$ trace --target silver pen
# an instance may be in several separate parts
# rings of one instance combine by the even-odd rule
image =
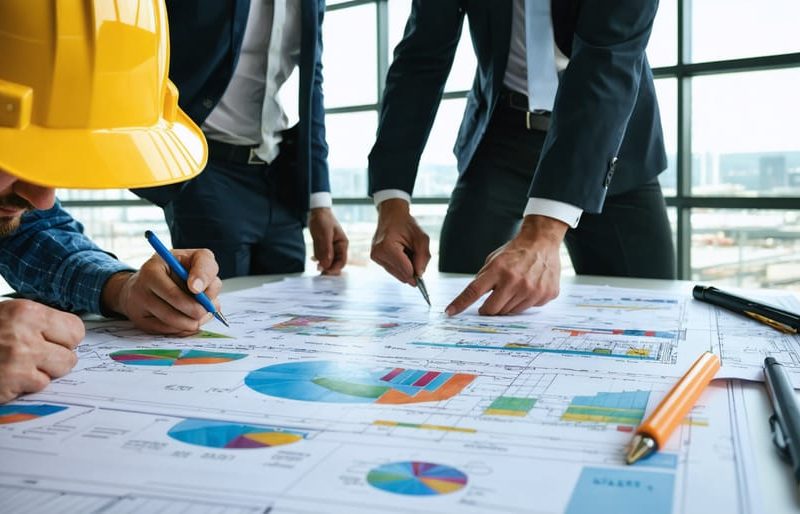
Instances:
[[[417,282],[417,287],[420,291],[424,299],[430,307],[431,305],[428,292],[425,284],[421,276],[415,276],[416,284]]]

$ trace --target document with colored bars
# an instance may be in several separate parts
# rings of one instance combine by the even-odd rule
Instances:
[[[222,296],[230,328],[213,323],[197,336],[180,339],[145,335],[123,320],[90,323],[75,370],[40,393],[0,406],[0,503],[11,512],[98,512],[353,513],[524,512],[586,514],[758,512],[761,508],[740,384],[737,380],[713,382],[662,451],[630,467],[622,459],[633,432],[699,352],[710,349],[722,354],[732,377],[753,374],[752,347],[728,342],[743,329],[736,318],[677,294],[587,286],[564,287],[558,301],[516,316],[481,317],[475,308],[451,319],[440,312],[468,281],[447,278],[429,283],[434,308],[428,309],[415,289],[384,279],[300,277]],[[795,357],[797,342],[763,333],[769,351]]]

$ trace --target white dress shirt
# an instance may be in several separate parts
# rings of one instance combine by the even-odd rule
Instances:
[[[506,87],[527,96],[527,71],[525,25],[525,0],[513,0],[513,5],[510,50],[505,74],[503,82]],[[531,197],[528,201],[523,213],[523,217],[529,215],[541,215],[560,220],[573,228],[577,227],[583,210],[571,204],[550,199]],[[389,189],[375,192],[373,198],[376,206],[389,198],[400,198],[410,202],[412,197],[403,190]],[[555,61],[559,73],[565,69],[569,61],[567,57],[555,46]]]
[[[256,146],[255,155],[270,164],[278,157],[282,131],[290,127],[290,121],[280,101],[278,93],[299,63],[300,55],[300,0],[251,0],[242,45],[237,64],[228,87],[218,103],[203,124],[202,128],[208,139],[235,145]],[[310,208],[331,207],[332,201],[330,192],[311,193]]]

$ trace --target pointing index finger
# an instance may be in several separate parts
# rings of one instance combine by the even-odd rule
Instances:
[[[466,287],[448,306],[444,312],[449,316],[453,316],[462,312],[494,287],[494,281],[485,275],[479,275],[472,281]]]

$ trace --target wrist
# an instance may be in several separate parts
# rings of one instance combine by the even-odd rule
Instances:
[[[569,227],[569,225],[560,220],[546,216],[540,215],[526,215],[524,219],[517,237],[526,240],[538,240],[545,239],[558,244],[562,242]]]
[[[398,198],[390,198],[383,201],[376,206],[380,217],[387,216],[398,213],[406,215],[410,213],[410,203],[404,199]]]
[[[126,316],[123,307],[124,303],[122,299],[124,293],[123,290],[129,279],[134,273],[130,271],[124,271],[115,273],[108,278],[101,291],[101,300],[100,304],[102,313],[107,316],[118,315]]]
[[[310,217],[315,217],[330,214],[333,210],[329,207],[315,207],[310,209],[309,214]]]

